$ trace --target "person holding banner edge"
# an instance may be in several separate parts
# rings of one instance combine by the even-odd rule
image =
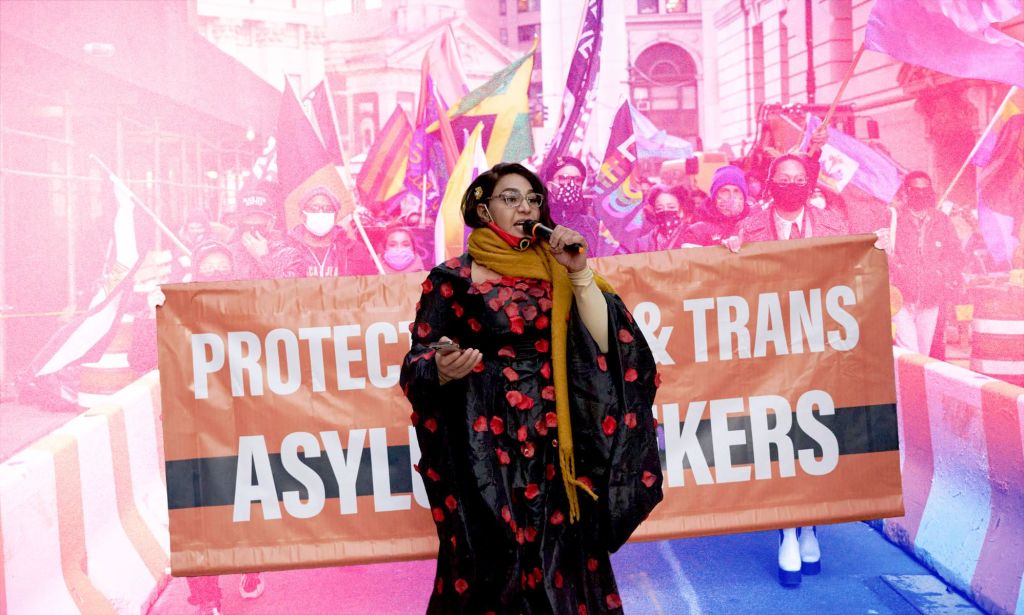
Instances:
[[[819,169],[814,157],[824,141],[824,131],[816,131],[812,138],[810,155],[787,153],[772,160],[768,173],[767,192],[771,200],[769,207],[742,220],[737,227],[737,234],[724,243],[732,252],[738,252],[743,242],[798,239],[810,237],[847,235],[847,228],[843,220],[828,210],[807,206]],[[821,553],[816,526],[779,529],[778,573],[780,584],[786,587],[799,587],[803,575],[815,575],[821,572]],[[890,240],[887,229],[878,229],[875,248],[888,250]]]
[[[827,210],[807,206],[817,172],[817,165],[803,155],[785,154],[772,160],[768,173],[767,192],[771,200],[769,207],[742,220],[737,227],[737,235],[730,238],[733,244],[726,247],[737,253],[744,241],[767,241],[797,239],[814,236],[843,235],[847,230],[840,219]],[[778,572],[779,583],[785,587],[799,587],[803,575],[819,575],[821,568],[821,553],[815,526],[779,529]]]
[[[401,385],[409,400],[421,455],[417,468],[425,485],[439,538],[437,573],[427,612],[621,613],[621,603],[609,559],[662,498],[662,478],[652,405],[658,381],[654,361],[646,341],[622,302],[606,282],[589,268],[583,235],[551,221],[546,188],[534,174],[521,165],[502,163],[473,180],[462,199],[463,218],[472,231],[467,253],[435,267],[425,281],[412,330],[413,345],[402,367]],[[554,229],[548,242],[535,242],[519,224],[532,219]],[[582,245],[578,254],[567,246]]]

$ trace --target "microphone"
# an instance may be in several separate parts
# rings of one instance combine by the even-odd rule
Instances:
[[[532,236],[535,240],[539,237],[549,241],[554,230],[546,226],[535,220],[525,220],[516,224],[521,226],[524,232]],[[584,246],[578,243],[573,243],[564,245],[565,251],[576,254],[583,252]]]

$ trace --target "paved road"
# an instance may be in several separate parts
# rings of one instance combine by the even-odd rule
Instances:
[[[978,613],[973,606],[866,524],[850,523],[820,528],[824,570],[820,576],[806,577],[799,589],[785,589],[776,584],[776,532],[768,532],[626,545],[612,557],[626,613],[648,615],[790,614],[795,613],[828,614],[913,615],[920,613]],[[238,593],[239,575],[221,577],[224,600],[221,607],[224,614],[382,614],[393,615],[418,614],[424,611],[433,575],[432,560],[265,574],[266,590],[257,600],[242,600]],[[173,579],[150,612],[155,615],[190,613],[185,579]]]

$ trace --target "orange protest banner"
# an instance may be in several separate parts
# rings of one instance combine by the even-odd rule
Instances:
[[[420,475],[412,470],[419,457],[408,404],[398,386],[400,364],[410,345],[409,326],[425,273],[392,276],[165,285],[166,302],[157,315],[173,574],[190,576],[433,557],[438,541]],[[617,289],[651,346],[663,382],[652,410],[660,423],[665,499],[634,535],[634,540],[670,538],[902,515],[886,257],[868,236],[748,244],[738,256],[718,247],[594,259],[594,265]]]

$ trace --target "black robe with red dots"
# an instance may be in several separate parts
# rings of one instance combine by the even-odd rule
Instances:
[[[518,278],[472,283],[470,256],[464,255],[433,268],[425,282],[412,331],[413,345],[402,367],[401,384],[411,403],[421,457],[416,467],[425,484],[439,539],[436,573],[428,613],[620,613],[621,603],[609,559],[662,498],[662,474],[652,408],[658,377],[648,345],[618,296],[608,293],[609,351],[602,354],[575,310],[571,309],[567,344],[572,434],[578,479],[593,486],[597,502],[579,490],[581,519],[571,525],[559,462],[551,345],[552,285],[546,281]],[[446,335],[464,347],[481,349],[484,360],[466,377],[439,386],[435,357],[428,344]]]

